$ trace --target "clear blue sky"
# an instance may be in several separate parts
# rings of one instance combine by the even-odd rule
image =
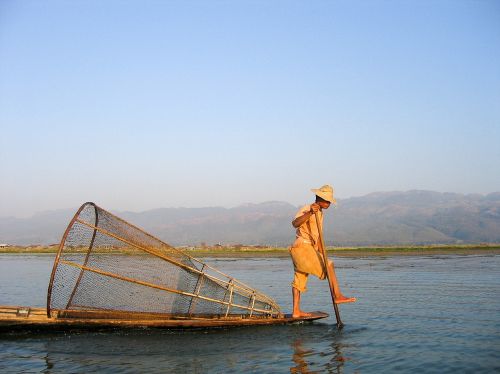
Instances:
[[[1,0],[0,11],[0,216],[28,216],[37,211],[73,207],[90,200],[107,209],[140,211],[160,207],[232,206],[278,199],[299,205],[312,199],[309,189],[330,182],[341,199],[377,191],[421,189],[465,193],[487,193],[500,190],[500,1],[99,1],[19,1]]]

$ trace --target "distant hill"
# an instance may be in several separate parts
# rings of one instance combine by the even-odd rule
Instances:
[[[500,192],[487,195],[446,193],[427,191],[373,193],[365,196],[339,200],[338,207],[329,209],[325,216],[325,240],[328,245],[350,246],[363,245],[466,243],[500,243]],[[275,201],[256,204],[248,204],[229,209],[220,207],[192,208],[163,208],[140,212],[112,212],[120,217],[142,228],[172,245],[226,244],[269,245],[286,246],[295,238],[291,222],[298,208],[288,203]],[[76,211],[76,207],[72,209],[44,212],[25,219],[8,217],[0,219],[0,243],[24,245],[37,244],[51,244],[59,241],[70,219]]]

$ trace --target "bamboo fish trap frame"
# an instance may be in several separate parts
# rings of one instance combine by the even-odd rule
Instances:
[[[47,298],[47,318],[107,318],[152,320],[159,319],[228,318],[232,317],[262,319],[284,318],[279,307],[273,299],[171,246],[92,203],[88,202],[81,206],[69,224],[61,241],[50,279]]]

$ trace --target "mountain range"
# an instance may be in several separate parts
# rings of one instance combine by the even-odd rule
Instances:
[[[324,233],[326,244],[340,246],[394,245],[405,244],[488,243],[500,243],[500,191],[486,195],[448,193],[414,190],[402,192],[378,192],[359,197],[339,199],[337,208],[332,207],[325,212]],[[215,207],[195,208],[160,208],[142,212],[112,211],[118,216],[174,246],[208,244],[235,245],[233,244],[285,246],[293,242],[294,232],[291,222],[299,207],[286,202],[272,201],[256,204],[247,204],[232,208]],[[46,245],[58,242],[71,218],[76,211],[76,207],[72,209],[56,210],[36,214],[28,218],[0,217],[0,243],[23,245],[41,244]]]

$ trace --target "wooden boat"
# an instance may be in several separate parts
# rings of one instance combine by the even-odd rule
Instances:
[[[63,330],[68,329],[134,328],[151,327],[180,329],[187,328],[204,328],[285,324],[316,320],[327,317],[326,313],[316,312],[309,317],[295,318],[284,314],[273,299],[262,293],[173,247],[90,202],[82,205],[70,222],[62,238],[54,263],[48,287],[46,308],[7,306],[0,307],[0,330],[37,329]]]
[[[122,329],[145,328],[170,329],[192,329],[225,328],[243,326],[281,325],[309,322],[328,317],[328,314],[321,312],[313,312],[311,316],[295,318],[288,314],[271,317],[254,316],[250,317],[244,315],[218,316],[192,316],[140,313],[111,313],[99,311],[67,312],[58,312],[49,318],[45,308],[41,308],[14,306],[0,306],[0,332],[15,331],[57,331],[80,330]]]

